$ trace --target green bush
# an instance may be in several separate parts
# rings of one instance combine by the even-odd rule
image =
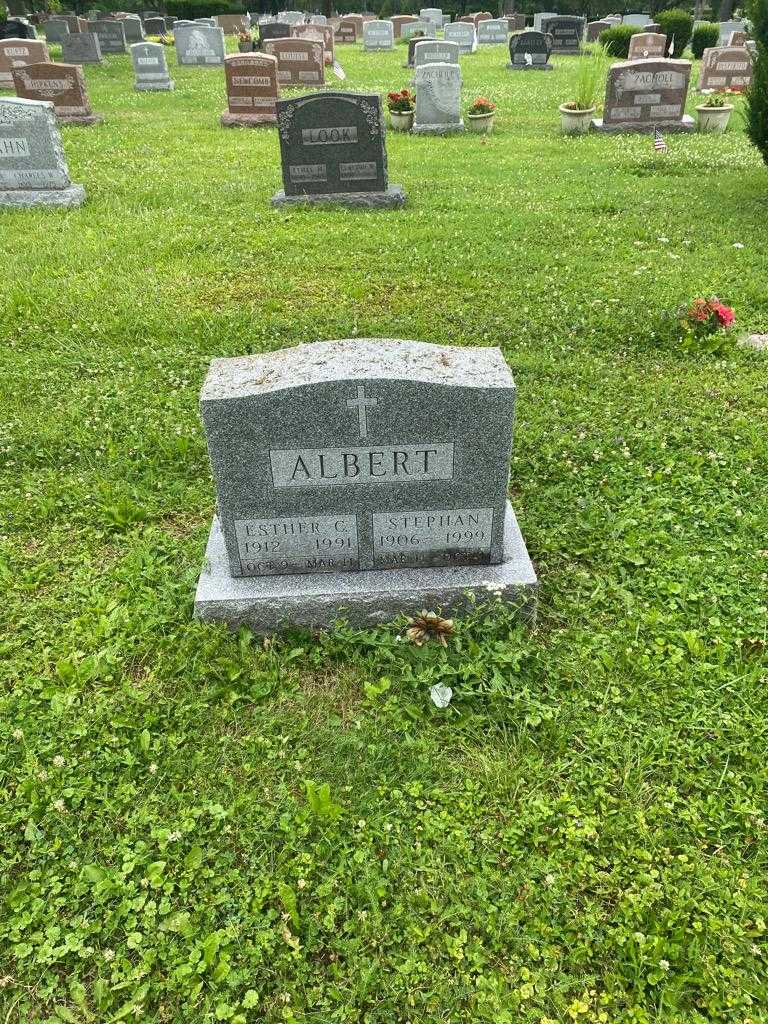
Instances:
[[[693,55],[696,59],[701,59],[706,48],[718,46],[720,29],[718,23],[708,22],[701,22],[693,31],[691,42],[691,48]]]
[[[757,44],[757,56],[754,63],[752,83],[747,93],[746,116],[747,133],[751,141],[760,152],[766,164],[768,164],[768,0],[752,0],[749,9],[749,14],[752,24],[752,35]]]
[[[611,59],[626,59],[629,53],[630,41],[633,35],[644,31],[642,27],[630,25],[620,24],[599,33],[598,42],[607,48]]]
[[[666,47],[668,52],[670,46],[674,40],[674,51],[672,55],[675,58],[681,58],[691,38],[693,27],[693,18],[691,14],[679,8],[674,8],[656,13],[656,21],[660,26],[662,31],[666,36],[667,42]]]

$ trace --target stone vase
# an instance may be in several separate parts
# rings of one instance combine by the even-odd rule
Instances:
[[[595,112],[595,107],[593,106],[586,110],[578,110],[570,108],[565,105],[560,105],[559,110],[561,114],[561,126],[563,133],[572,135],[577,134],[584,134],[588,132],[591,119]]]
[[[470,131],[479,134],[490,134],[493,128],[495,112],[484,114],[468,114],[467,118]]]
[[[721,107],[712,107],[704,105],[698,105],[696,108],[699,120],[699,131],[702,133],[715,134],[723,134],[726,130],[734,106],[727,104]]]
[[[238,42],[238,48],[239,52],[244,53],[254,52],[254,45],[252,41],[249,42]]]
[[[394,111],[390,110],[390,119],[393,130],[406,132],[411,130],[414,118],[414,111]]]

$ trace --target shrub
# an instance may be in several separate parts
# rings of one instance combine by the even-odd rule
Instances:
[[[709,47],[714,47],[718,45],[720,31],[718,23],[706,22],[701,22],[693,31],[691,42],[691,48],[693,55],[696,59],[701,59],[703,55],[704,50]]]
[[[614,59],[626,59],[628,56],[631,37],[635,34],[643,32],[643,27],[621,24],[600,32],[598,39],[599,43],[607,49],[610,57]]]
[[[754,62],[752,83],[747,93],[746,115],[747,133],[751,141],[760,152],[766,164],[768,164],[768,0],[752,0],[749,10],[752,26],[752,33],[757,45],[757,55]]]
[[[674,50],[672,56],[676,58],[681,58],[691,38],[693,27],[693,18],[691,14],[679,8],[674,8],[656,13],[656,21],[660,26],[662,31],[666,36],[667,42],[666,47],[668,53],[670,45],[674,42]]]

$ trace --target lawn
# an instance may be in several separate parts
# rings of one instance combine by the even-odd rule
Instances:
[[[724,138],[668,135],[669,155],[655,157],[650,137],[561,137],[556,105],[570,98],[577,58],[556,58],[553,74],[510,74],[503,46],[462,59],[465,105],[482,93],[500,105],[492,137],[387,137],[390,177],[409,194],[404,211],[271,210],[268,199],[281,185],[276,130],[222,130],[223,71],[171,66],[175,93],[134,93],[128,56],[84,71],[102,126],[62,129],[71,175],[89,194],[81,210],[2,214],[0,485],[0,794],[0,1021],[345,1024],[752,1022],[768,1020],[767,659],[768,398],[765,356],[740,348],[714,357],[683,352],[662,335],[663,313],[702,292],[734,304],[740,329],[768,332],[766,277],[767,172],[736,117]],[[379,629],[261,639],[192,621],[192,598],[213,508],[213,490],[196,399],[209,359],[323,339],[376,336],[503,348],[519,387],[510,493],[542,583],[538,627],[528,632],[498,606],[460,621],[447,649],[405,643],[403,622]],[[347,88],[381,93],[409,84],[401,47],[389,54],[339,46]],[[452,705],[439,711],[428,697],[436,681],[455,689]]]

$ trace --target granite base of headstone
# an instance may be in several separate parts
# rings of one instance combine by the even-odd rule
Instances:
[[[278,101],[277,112],[284,188],[273,196],[271,202],[274,207],[289,205],[342,205],[350,208],[380,209],[402,207],[407,199],[402,186],[388,182],[384,119],[378,94],[328,93]]]
[[[78,207],[85,201],[85,190],[82,185],[71,183],[54,108],[50,102],[15,98],[0,99],[0,208],[13,209],[44,206],[49,207]]]
[[[342,619],[362,628],[426,609],[446,614],[466,609],[490,609],[504,601],[525,621],[534,621],[538,581],[507,494],[515,396],[514,380],[498,348],[461,348],[379,338],[322,342],[262,355],[214,360],[202,388],[201,407],[218,501],[194,602],[196,618],[267,633],[290,627],[325,628]]]

